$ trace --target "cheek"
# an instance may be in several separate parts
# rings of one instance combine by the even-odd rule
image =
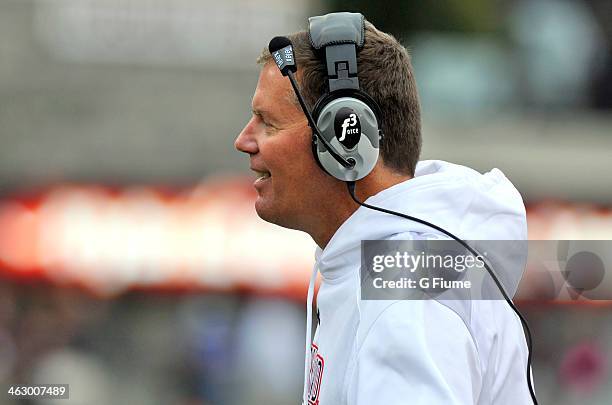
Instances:
[[[273,174],[281,174],[286,177],[291,177],[307,175],[311,175],[319,169],[312,154],[310,133],[306,134],[297,132],[299,133],[289,133],[283,134],[281,138],[274,140],[262,154],[265,154],[268,165]]]

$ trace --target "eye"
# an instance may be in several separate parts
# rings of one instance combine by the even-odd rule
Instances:
[[[265,127],[267,133],[268,132],[273,131],[277,129],[274,125],[267,121],[263,119],[261,119],[261,121]]]
[[[266,134],[267,133],[278,129],[277,127],[265,119],[263,115],[259,113],[254,111],[253,113],[257,120],[258,121],[264,126]]]

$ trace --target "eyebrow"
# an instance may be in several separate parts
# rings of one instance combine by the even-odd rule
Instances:
[[[270,119],[272,119],[271,115],[269,111],[253,108],[252,107],[252,112],[253,114],[263,118]]]

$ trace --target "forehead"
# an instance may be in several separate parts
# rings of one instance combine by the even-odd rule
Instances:
[[[265,64],[260,73],[258,83],[253,97],[252,104],[253,109],[259,111],[267,111],[291,109],[295,109],[295,105],[291,102],[292,98],[293,92],[289,79],[281,74],[279,70],[273,62],[269,62]]]

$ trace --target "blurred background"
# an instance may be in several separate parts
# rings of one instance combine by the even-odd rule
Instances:
[[[436,2],[315,0],[300,2],[272,0],[0,0],[0,384],[70,383],[70,404],[296,404],[301,394],[307,281],[313,261],[314,244],[306,235],[264,223],[255,216],[248,160],[233,150],[233,140],[250,117],[250,102],[259,72],[254,60],[272,37],[306,28],[307,16],[342,10],[360,11],[380,29],[394,34],[411,51],[423,108],[424,158],[444,159],[486,171],[498,166],[516,185],[527,203],[530,239],[612,239],[612,3],[608,0],[440,0]],[[585,299],[549,274],[528,270],[516,299],[533,328],[535,387],[542,404],[611,404],[612,308],[609,301]],[[45,400],[12,400],[0,392],[0,404],[46,404]],[[612,289],[608,273],[600,285],[609,293]]]

